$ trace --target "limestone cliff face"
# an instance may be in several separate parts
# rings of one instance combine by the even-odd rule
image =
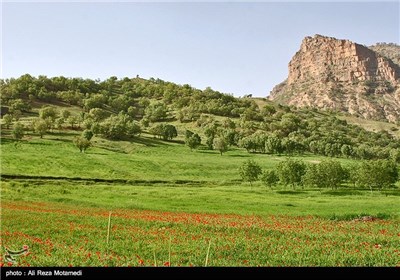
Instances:
[[[316,34],[314,37],[307,37],[303,39],[300,49],[293,57],[289,64],[289,74],[287,80],[276,86],[270,94],[269,98],[280,103],[291,105],[317,107],[321,109],[329,109],[343,111],[366,118],[386,120],[394,122],[400,120],[400,67],[388,58],[366,47],[347,40],[341,40]]]

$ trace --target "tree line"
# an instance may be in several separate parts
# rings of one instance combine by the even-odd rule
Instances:
[[[399,179],[398,167],[396,163],[391,160],[364,160],[357,164],[353,164],[349,166],[343,166],[340,162],[333,160],[324,160],[316,164],[312,163],[307,164],[300,160],[288,158],[279,163],[276,168],[263,171],[261,166],[253,160],[246,160],[239,168],[239,173],[243,181],[247,181],[251,184],[259,179],[267,186],[271,188],[280,184],[286,186],[290,186],[294,189],[299,186],[314,187],[322,189],[337,189],[345,184],[351,185],[355,187],[368,188],[372,191],[374,189],[381,189],[393,187]]]

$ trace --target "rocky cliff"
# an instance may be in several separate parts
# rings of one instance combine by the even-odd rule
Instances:
[[[269,98],[279,103],[303,107],[307,106],[346,112],[366,118],[384,120],[396,122],[400,119],[400,66],[386,56],[382,55],[383,50],[376,52],[365,46],[346,40],[340,40],[335,38],[317,35],[303,39],[300,49],[293,57],[289,63],[289,74],[287,80],[276,86],[271,92]]]

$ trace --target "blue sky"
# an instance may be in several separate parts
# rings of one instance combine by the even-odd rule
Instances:
[[[216,90],[238,96],[245,94],[263,97],[267,96],[272,88],[286,78],[288,62],[299,48],[303,37],[318,34],[349,40],[369,46],[378,42],[391,42],[399,44],[399,2],[259,2],[152,2],[49,2],[34,3],[4,1],[2,5],[2,57],[1,62],[3,78],[18,77],[23,74],[74,77],[106,79],[111,76],[130,77],[158,78],[203,89],[208,86]]]

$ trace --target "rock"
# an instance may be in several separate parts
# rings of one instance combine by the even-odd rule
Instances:
[[[288,63],[289,73],[287,80],[273,88],[268,98],[282,104],[288,105],[316,107],[322,109],[330,109],[342,111],[372,119],[392,121],[400,120],[400,66],[382,54],[385,45],[379,45],[380,52],[376,52],[368,47],[349,41],[318,35],[311,37],[304,37],[299,50]],[[399,46],[391,44],[392,49],[397,46],[400,51]]]

